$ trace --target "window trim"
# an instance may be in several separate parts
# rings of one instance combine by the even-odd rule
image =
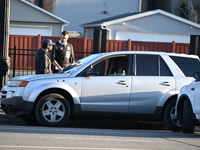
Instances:
[[[169,67],[165,61],[162,57],[161,55],[151,54],[134,54],[133,61],[134,66],[133,64],[134,67],[131,69],[133,69],[132,74],[135,76],[149,76],[150,78],[151,75],[141,75],[137,75],[137,55],[146,55],[147,57],[147,55],[151,56],[149,55],[153,56],[157,56],[157,57],[158,66],[157,64],[158,69],[157,67],[158,72],[158,76],[157,74],[156,76],[158,77],[164,77],[162,76],[161,75],[161,58],[163,62],[166,66],[168,70],[171,74],[172,75],[168,77],[172,77],[173,75]],[[155,76],[154,75],[151,76]]]

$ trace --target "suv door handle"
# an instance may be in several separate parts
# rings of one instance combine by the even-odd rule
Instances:
[[[161,84],[161,85],[166,86],[170,86],[170,82],[166,81],[163,81]]]
[[[116,83],[122,85],[126,85],[126,81],[122,80],[120,80]]]

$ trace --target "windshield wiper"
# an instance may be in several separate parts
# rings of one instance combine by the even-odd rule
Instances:
[[[63,69],[63,72],[71,69],[77,66],[83,65],[79,63],[81,62],[79,61],[76,62],[71,64]]]

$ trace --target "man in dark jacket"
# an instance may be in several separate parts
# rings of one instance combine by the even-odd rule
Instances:
[[[42,48],[39,49],[37,53],[36,60],[36,74],[51,74],[52,72],[51,65],[52,67],[51,63],[52,65],[51,61],[51,58],[49,54],[49,50],[50,51],[52,50],[52,46],[55,45],[50,39],[47,39],[43,41],[42,44]],[[62,68],[61,67],[57,65],[57,67],[61,70]]]
[[[75,59],[74,52],[72,44],[68,42],[69,37],[69,33],[66,31],[64,31],[61,33],[60,40],[56,42],[55,48],[52,52],[52,53],[51,57],[52,55],[53,61],[54,63],[58,63],[62,68],[64,68],[71,64],[71,63],[75,62]],[[56,72],[56,70],[53,71]]]

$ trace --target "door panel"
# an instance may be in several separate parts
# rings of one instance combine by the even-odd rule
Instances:
[[[191,95],[193,95],[192,93],[194,92],[194,97],[191,97],[195,100],[193,101],[192,99],[191,103],[192,101],[194,106],[193,107],[195,113],[200,113],[200,81],[195,81],[195,85],[194,83],[193,86],[190,86],[191,90]]]
[[[99,73],[95,76],[85,77],[83,77],[82,86],[82,88],[81,107],[83,111],[87,111],[108,112],[122,112],[127,113],[128,111],[129,106],[129,102],[131,83],[131,76],[128,75],[128,61],[130,58],[126,55],[119,55],[121,56],[115,55],[105,59],[92,65],[97,71]]]
[[[129,104],[129,99],[130,93],[131,77],[129,76],[120,76],[122,77],[116,76],[113,77],[109,76],[95,76],[91,77],[83,77],[82,88],[81,106],[83,111],[87,111],[108,112],[128,112]]]
[[[159,101],[161,98],[170,95],[172,95],[171,90],[176,88],[175,87],[175,80],[169,68],[163,59],[158,55],[149,55],[143,54],[145,55],[135,55],[134,59],[135,59],[136,64],[135,65],[135,76],[132,76],[131,94],[130,103],[130,113],[139,114],[154,114]]]
[[[174,77],[164,77],[150,76],[146,77],[142,76],[134,76],[136,77],[132,77],[132,85],[130,103],[130,113],[147,114],[153,114],[157,105],[159,100],[172,89],[176,88],[175,87],[175,82]]]

